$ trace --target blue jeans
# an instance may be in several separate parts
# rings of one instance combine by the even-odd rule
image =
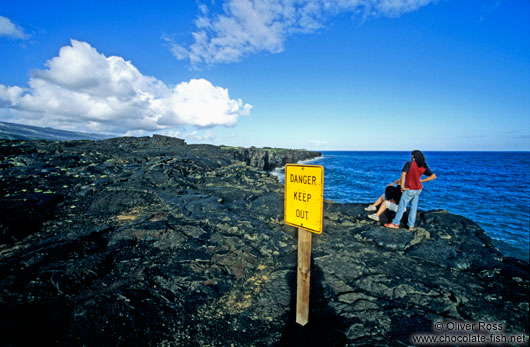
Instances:
[[[395,217],[392,221],[393,224],[399,225],[404,212],[405,212],[407,206],[410,201],[411,205],[409,212],[408,221],[408,227],[410,228],[414,227],[414,224],[416,219],[417,209],[419,201],[419,197],[423,189],[417,190],[412,190],[408,189],[410,190],[405,190],[402,194]]]

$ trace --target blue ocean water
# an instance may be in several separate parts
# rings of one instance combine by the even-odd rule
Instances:
[[[530,203],[530,152],[424,152],[428,165],[437,176],[436,180],[424,183],[419,205],[419,210],[447,209],[450,213],[464,216],[478,223],[493,240],[495,244],[503,254],[529,261]],[[410,152],[344,152],[331,151],[322,152],[323,156],[307,163],[324,166],[324,199],[343,203],[356,202],[368,203],[373,202],[383,193],[386,186],[399,178],[404,163],[410,159]],[[279,178],[283,182],[281,173]]]

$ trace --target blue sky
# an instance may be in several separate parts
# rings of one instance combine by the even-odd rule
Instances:
[[[230,0],[127,2],[117,1],[65,2],[64,1],[0,1],[0,120],[70,130],[131,135],[165,134],[185,138],[190,144],[199,142],[240,146],[264,146],[336,150],[530,150],[530,2],[526,0],[459,1],[453,0]]]

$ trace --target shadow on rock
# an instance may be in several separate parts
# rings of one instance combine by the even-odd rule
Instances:
[[[296,323],[296,307],[297,275],[296,268],[286,276],[291,292],[291,296],[289,313],[289,317],[280,340],[275,346],[279,347],[288,346],[343,346],[346,342],[346,338],[342,328],[341,319],[332,308],[328,306],[325,293],[325,288],[322,283],[323,281],[323,273],[319,267],[315,265],[312,258],[311,264],[309,316],[307,325],[303,326]]]
[[[33,303],[20,307],[10,307],[6,305],[0,304],[0,331],[1,346],[35,346],[44,344],[47,342],[51,344],[57,344],[60,336],[65,335],[70,327],[69,320],[67,303],[62,299],[55,299],[45,303]]]

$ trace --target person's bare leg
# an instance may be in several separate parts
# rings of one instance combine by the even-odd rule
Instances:
[[[386,202],[384,203],[382,203],[379,209],[376,214],[378,216],[379,216],[387,209]]]
[[[371,204],[375,207],[376,207],[384,201],[384,195],[381,195],[376,201],[374,204]]]

